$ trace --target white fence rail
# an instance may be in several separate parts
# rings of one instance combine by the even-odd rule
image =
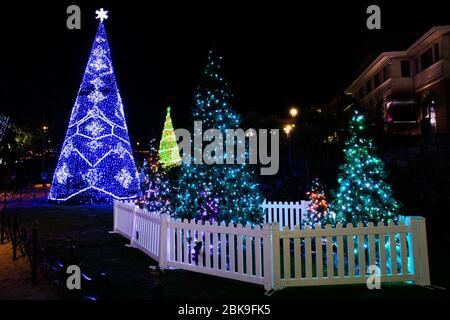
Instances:
[[[267,289],[278,289],[291,286],[326,285],[358,283],[365,283],[370,275],[368,269],[370,265],[379,267],[381,282],[404,281],[412,281],[420,285],[430,285],[426,236],[425,219],[420,217],[406,217],[397,225],[368,225],[328,227],[324,229],[301,229],[286,223],[284,228],[279,226],[278,222],[266,224],[252,228],[239,225],[207,224],[170,219],[168,215],[160,215],[140,209],[132,203],[114,202],[114,230],[131,240],[130,245],[141,250],[157,261],[161,268],[173,267],[263,285]],[[296,208],[287,212],[299,212]]]

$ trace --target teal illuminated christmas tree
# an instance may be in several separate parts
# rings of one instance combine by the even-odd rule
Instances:
[[[261,206],[263,198],[259,190],[259,185],[256,180],[256,172],[247,164],[206,164],[202,162],[202,164],[182,164],[178,181],[178,190],[174,204],[175,215],[181,218],[196,219],[208,221],[228,222],[246,224],[247,222],[254,223],[262,222],[262,213]],[[195,106],[193,110],[193,121],[202,121],[203,132],[211,128],[219,129],[225,137],[225,129],[237,129],[241,122],[240,116],[233,110],[232,105],[233,97],[229,86],[223,77],[222,58],[210,50],[200,83],[195,93]],[[221,155],[214,153],[214,157],[225,157],[225,152]]]
[[[370,222],[376,223],[381,222],[387,223],[398,220],[399,205],[393,197],[393,193],[390,185],[386,183],[387,174],[382,160],[375,155],[374,148],[371,139],[365,138],[366,125],[364,115],[356,109],[350,121],[350,137],[345,143],[344,153],[345,155],[345,162],[340,168],[340,172],[338,178],[338,189],[335,195],[335,199],[331,204],[331,210],[336,213],[336,221],[343,224],[347,223],[351,223],[355,224],[360,223],[366,224]]]

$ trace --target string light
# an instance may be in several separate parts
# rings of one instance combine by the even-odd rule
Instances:
[[[179,150],[170,114],[171,107],[167,107],[167,112],[163,131],[159,149],[159,162],[163,168],[168,169],[177,166],[181,165],[181,159]]]
[[[100,21],[89,59],[77,98],[72,111],[66,135],[53,179],[49,196],[50,200],[61,202],[67,201],[89,203],[109,202],[113,199],[129,199],[136,198],[140,191],[138,176],[131,148],[121,99],[117,86],[114,73],[105,29],[102,21],[107,18],[107,12],[102,9],[97,13]]]
[[[259,223],[263,221],[261,205],[263,198],[261,194],[254,170],[247,164],[213,165],[195,164],[195,158],[192,164],[182,164],[178,181],[174,210],[177,217],[182,218],[231,223]],[[240,116],[231,108],[233,96],[230,87],[223,77],[222,58],[210,51],[200,84],[194,94],[195,104],[193,111],[193,121],[202,121],[203,131],[211,128],[220,129],[224,135],[226,129],[238,129],[241,122]],[[204,155],[211,158],[217,155],[213,151],[211,155]],[[198,154],[203,155],[203,150],[196,150]]]
[[[318,178],[313,180],[311,188],[307,193],[308,199],[309,199],[307,211],[307,217],[303,223],[305,225],[313,227],[319,226],[320,227],[324,227],[326,224],[335,222],[329,211],[329,205],[327,201],[323,187],[320,183]]]
[[[171,203],[170,199],[172,191],[170,182],[167,175],[167,171],[160,165],[159,156],[155,146],[156,142],[154,139],[150,142],[149,149],[149,156],[144,161],[140,174],[141,188],[143,192],[143,196],[139,198],[136,204],[142,208],[146,208],[150,212],[164,214],[171,214]]]
[[[397,222],[398,220],[399,205],[393,197],[393,193],[391,187],[386,183],[387,174],[385,170],[383,161],[375,155],[375,151],[371,140],[364,137],[366,128],[364,115],[355,110],[350,123],[350,138],[346,141],[344,150],[345,160],[338,177],[338,187],[335,199],[331,204],[331,209],[336,212],[336,220],[342,224],[349,223],[357,224],[362,223],[366,225],[371,222],[376,224],[380,222],[388,223],[392,221]]]

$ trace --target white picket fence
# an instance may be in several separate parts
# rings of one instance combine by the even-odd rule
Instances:
[[[293,286],[325,285],[359,283],[365,283],[370,275],[367,267],[371,265],[379,266],[381,282],[404,281],[413,281],[419,285],[430,285],[425,223],[425,219],[420,217],[406,217],[397,225],[361,226],[328,226],[324,229],[301,229],[297,226],[292,229],[290,222],[282,229],[277,222],[253,227],[237,225],[214,224],[203,224],[192,221],[171,219],[168,215],[160,215],[140,209],[133,204],[115,201],[114,206],[114,231],[130,239],[130,246],[140,249],[158,262],[161,268],[178,268],[263,285],[267,290]],[[295,208],[288,212],[295,212],[299,209]]]
[[[306,219],[307,215],[308,201],[303,200],[299,202],[268,202],[265,200],[262,205],[264,211],[264,215],[265,223],[278,223],[281,228],[287,227],[291,230],[294,230],[296,226],[300,226],[302,221]]]

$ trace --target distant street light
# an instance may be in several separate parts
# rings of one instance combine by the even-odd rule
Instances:
[[[291,117],[295,118],[298,114],[298,109],[295,107],[291,107],[289,111],[289,112],[291,116]]]
[[[292,131],[293,127],[291,124],[286,124],[288,125],[285,125],[283,129],[287,136],[289,137],[290,132]]]

